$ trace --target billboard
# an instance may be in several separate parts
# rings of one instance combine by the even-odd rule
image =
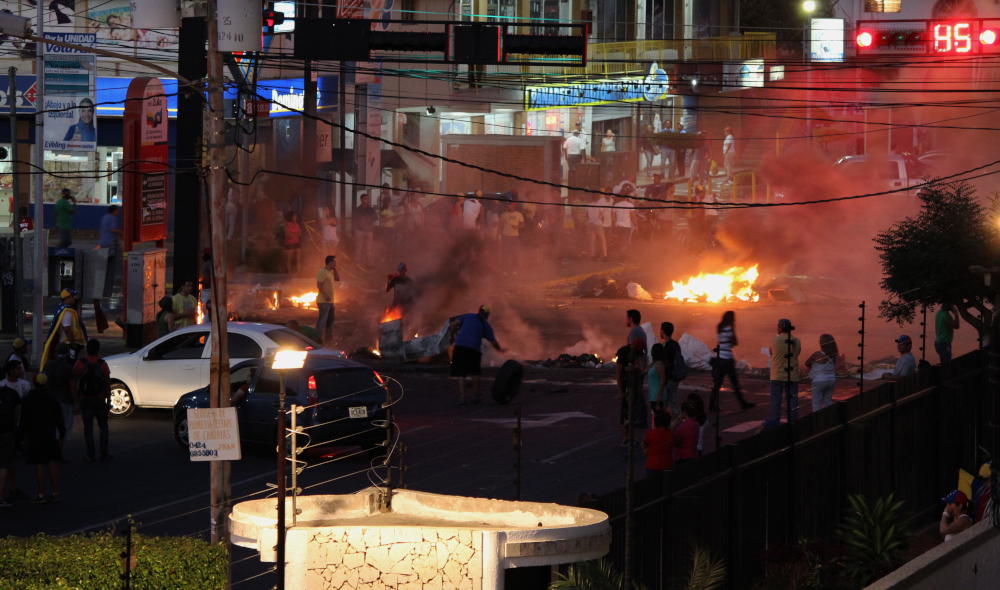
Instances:
[[[844,19],[812,18],[810,26],[810,61],[842,62],[844,58]]]
[[[44,59],[44,148],[48,150],[65,151],[95,151],[97,147],[96,94],[96,57],[82,49],[67,48],[47,44]],[[91,47],[95,41],[94,34],[58,33],[46,33],[44,38]]]

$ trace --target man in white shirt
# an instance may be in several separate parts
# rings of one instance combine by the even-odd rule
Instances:
[[[463,228],[467,230],[474,230],[479,229],[481,223],[480,219],[482,215],[482,205],[476,198],[466,198],[462,206],[463,208]]]
[[[733,184],[734,168],[736,160],[735,141],[732,127],[728,126],[724,130],[726,135],[723,146],[724,164],[727,177],[726,184]]]
[[[563,149],[566,159],[568,167],[571,170],[583,160],[584,141],[580,136],[579,130],[574,130],[570,136],[565,141],[563,145]]]
[[[626,194],[614,206],[616,245],[623,259],[631,239],[632,231],[636,224],[636,217],[635,208],[631,198],[631,191],[626,190]]]

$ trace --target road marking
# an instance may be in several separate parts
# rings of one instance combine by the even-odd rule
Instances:
[[[60,537],[70,536],[98,528],[102,528],[120,521],[126,518],[135,517],[203,497],[207,496],[211,493],[207,491],[136,512],[131,512],[119,518],[111,519],[101,523],[87,526],[73,531],[56,535]],[[268,477],[273,476],[275,472],[266,472],[231,484],[232,488],[250,482]]]
[[[596,418],[594,416],[580,412],[562,412],[564,413],[542,414],[532,415],[545,417],[540,420],[522,419],[521,424],[522,428],[533,428],[552,425],[565,420],[573,418]],[[517,418],[501,418],[497,419],[471,419],[472,421],[493,423],[500,425],[513,425],[517,423]]]
[[[581,445],[549,458],[543,459],[538,462],[543,463],[550,463],[570,455],[576,452],[606,441],[619,438],[621,435],[616,433]]]

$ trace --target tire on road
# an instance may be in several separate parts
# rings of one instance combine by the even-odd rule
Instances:
[[[175,438],[180,447],[185,450],[189,450],[188,437],[188,421],[186,415],[182,415],[174,422],[174,430]]]
[[[499,404],[504,405],[510,402],[518,392],[522,382],[524,374],[524,367],[517,361],[512,359],[507,361],[501,366],[493,383],[491,393],[494,400]]]
[[[126,417],[135,411],[135,404],[131,393],[126,385],[119,381],[112,381],[110,389],[111,405],[109,413],[109,417]]]

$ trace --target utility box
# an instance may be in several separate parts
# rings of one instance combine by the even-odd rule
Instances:
[[[58,296],[63,289],[75,289],[76,285],[77,253],[76,248],[68,248],[48,247],[48,285],[47,296]]]
[[[157,333],[155,318],[158,308],[158,302],[165,294],[166,249],[151,249],[146,250],[127,252],[127,267],[125,281],[126,313],[126,345],[133,348],[139,348],[155,340]]]
[[[48,237],[48,230],[35,230],[21,232],[21,253],[23,261],[22,270],[24,280],[23,289],[27,292],[33,292],[36,283],[35,278],[36,269],[41,271],[41,275],[38,279],[37,284],[43,287],[48,288],[48,247],[46,246]],[[43,259],[39,265],[34,262],[34,241],[37,234],[43,245],[42,251]],[[43,289],[43,293],[47,292]]]

